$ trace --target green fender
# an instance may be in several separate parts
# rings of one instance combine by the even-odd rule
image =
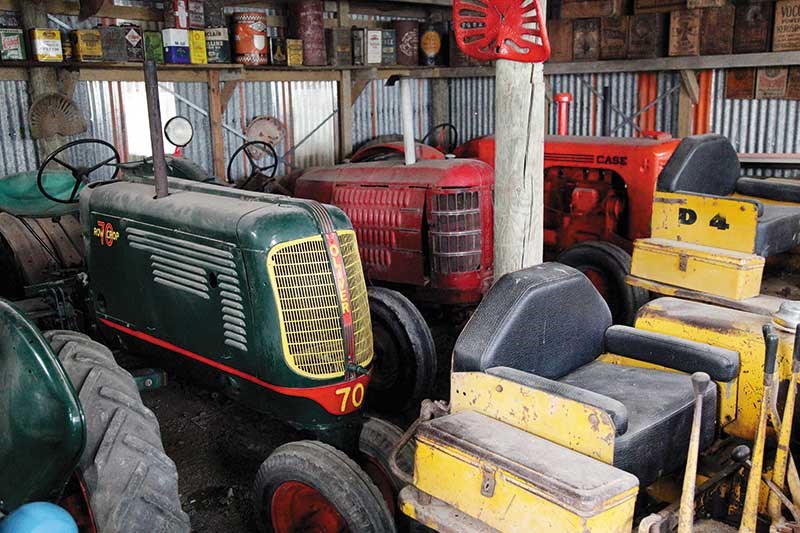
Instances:
[[[0,512],[8,513],[27,501],[56,499],[76,468],[85,444],[85,421],[78,397],[66,373],[47,342],[38,330],[13,305],[0,298]]]

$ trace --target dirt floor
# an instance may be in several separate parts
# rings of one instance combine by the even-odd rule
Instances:
[[[288,426],[251,410],[217,393],[192,384],[186,378],[179,375],[170,375],[167,385],[159,389],[141,393],[145,404],[155,412],[160,424],[163,442],[167,453],[175,462],[178,469],[182,503],[185,511],[189,514],[194,532],[235,533],[258,531],[253,515],[252,484],[259,466],[275,448],[284,443],[304,437]],[[434,330],[438,353],[451,354],[454,339],[448,331]],[[446,365],[439,365],[439,395],[444,396],[450,366]],[[121,363],[128,368],[142,367],[127,356]],[[393,422],[401,425],[413,415],[405,418],[392,417]],[[439,360],[449,363],[450,358],[446,355]]]

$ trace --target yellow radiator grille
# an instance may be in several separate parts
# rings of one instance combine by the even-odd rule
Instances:
[[[270,277],[276,296],[285,358],[289,366],[301,375],[321,379],[337,377],[344,374],[345,355],[343,345],[340,308],[333,274],[322,236],[317,236],[304,239],[282,243],[274,247],[268,255],[267,264]],[[352,231],[338,232],[350,291],[356,346],[356,362],[363,366],[371,361],[373,352],[371,328],[366,290],[358,254],[355,236]]]

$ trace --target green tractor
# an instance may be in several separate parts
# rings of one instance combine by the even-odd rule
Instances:
[[[51,330],[43,334],[8,301],[0,299],[0,412],[6,414],[0,438],[0,531],[55,531],[59,512],[63,522],[72,523],[73,531],[123,531],[128,532],[189,531],[189,518],[181,509],[176,466],[164,452],[156,416],[143,405],[135,383],[130,374],[117,365],[110,350],[81,333],[63,330]],[[64,510],[37,502],[54,502]]]
[[[73,205],[78,201],[85,269],[69,280],[46,281],[35,295],[26,290],[25,309],[50,308],[50,319],[60,320],[62,315],[51,310],[54,299],[45,297],[53,284],[76,286],[72,306],[79,307],[82,291],[88,301],[84,320],[131,351],[188,366],[191,373],[222,388],[228,396],[310,434],[313,439],[281,445],[261,466],[255,480],[257,523],[264,530],[393,531],[397,481],[390,473],[387,454],[402,432],[393,425],[361,414],[373,368],[373,343],[368,299],[355,236],[348,218],[338,209],[313,202],[166,177],[154,64],[146,62],[145,74],[154,158],[153,175],[96,181],[89,175],[118,159],[115,153],[96,164],[78,166],[52,159],[66,167],[73,181],[70,186],[43,165],[38,174],[36,188],[54,204]],[[12,206],[0,203],[0,212]]]

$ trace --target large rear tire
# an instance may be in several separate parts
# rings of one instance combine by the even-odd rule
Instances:
[[[156,417],[142,402],[136,385],[130,374],[117,365],[109,349],[80,333],[54,329],[44,333],[74,386],[84,412],[86,427],[86,444],[78,465],[88,496],[93,516],[99,532],[149,533],[154,532],[184,532],[190,530],[189,517],[182,511],[178,490],[178,476],[174,462],[165,454]]]
[[[396,531],[393,518],[380,491],[363,470],[344,453],[329,445],[316,441],[298,441],[283,445],[276,449],[259,468],[254,485],[254,492],[257,526],[263,532],[287,533],[298,531],[313,531],[375,533],[390,533]]]
[[[649,294],[646,290],[627,284],[625,277],[630,273],[631,257],[628,253],[612,243],[601,241],[590,241],[577,244],[558,255],[557,261],[577,269],[584,273],[592,282],[606,301],[611,311],[613,323],[632,326],[635,320],[638,309],[649,300]]]
[[[436,378],[437,358],[435,346],[429,327],[418,309],[403,295],[396,291],[381,287],[370,287],[368,291],[375,352],[373,371],[367,398],[370,407],[380,412],[401,413],[409,409],[417,408],[421,400],[431,396]]]

